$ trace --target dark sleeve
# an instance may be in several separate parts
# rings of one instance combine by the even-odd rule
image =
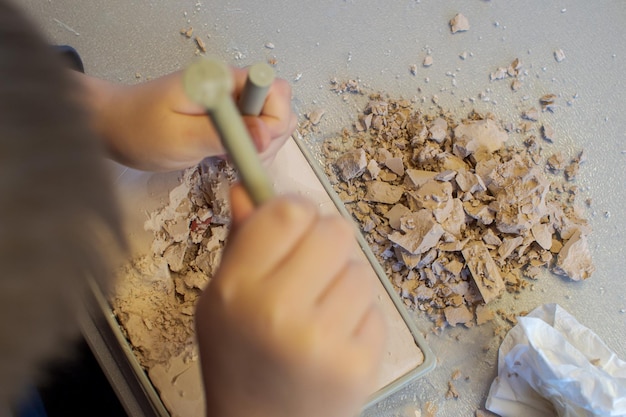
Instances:
[[[64,45],[55,46],[56,51],[62,56],[64,61],[70,69],[84,73],[84,66],[82,60],[80,56],[76,50],[70,46]]]

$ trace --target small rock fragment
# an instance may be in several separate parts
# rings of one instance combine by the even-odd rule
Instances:
[[[561,62],[565,59],[565,54],[563,50],[562,49],[558,49],[554,51],[554,57],[556,61],[560,63]]]
[[[541,128],[541,131],[543,139],[551,143],[554,142],[555,131],[554,130],[551,126],[543,124]]]
[[[554,111],[555,107],[555,101],[557,96],[554,94],[544,94],[539,100],[540,103],[542,108],[542,111]]]
[[[535,224],[531,229],[532,234],[535,240],[542,248],[546,250],[550,250],[552,246],[552,232],[550,224]]]
[[[481,325],[488,322],[494,320],[495,316],[494,312],[485,305],[479,305],[476,309],[476,319],[477,325]]]
[[[411,189],[416,189],[420,187],[428,181],[434,178],[437,174],[437,172],[428,171],[412,169],[408,169],[404,172],[406,173],[405,181],[405,185]]]
[[[363,173],[367,165],[367,161],[365,152],[362,148],[357,150],[349,151],[340,156],[336,161],[335,165],[341,178],[345,181],[349,181]]]
[[[404,188],[399,186],[395,186],[382,181],[370,181],[366,183],[367,190],[364,198],[366,201],[390,204],[394,204],[398,202],[404,193]]]
[[[429,130],[430,138],[438,143],[440,143],[446,138],[448,125],[444,118],[439,117],[433,121],[431,126]]]
[[[454,327],[458,324],[465,324],[471,322],[473,318],[473,315],[465,305],[462,305],[458,307],[449,306],[444,309],[445,318],[449,325]]]
[[[367,170],[373,180],[376,180],[381,170],[376,161],[377,160],[371,159],[368,164],[367,166]]]
[[[433,59],[431,55],[428,55],[424,58],[422,66],[423,65],[425,67],[430,67],[433,63]]]
[[[573,280],[578,281],[589,278],[595,270],[591,257],[586,237],[582,234],[580,230],[576,230],[572,236],[568,240],[558,254],[557,261],[553,271],[560,275],[565,275]]]
[[[462,251],[463,256],[471,273],[471,275],[479,290],[482,297],[486,304],[498,297],[504,289],[504,284],[499,270],[486,247],[481,241],[476,241],[468,243]]]
[[[522,118],[531,121],[537,121],[539,117],[539,113],[537,109],[533,107],[527,110],[522,113]]]
[[[314,126],[319,124],[322,118],[325,113],[325,109],[316,109],[305,115],[307,118],[311,123]]]
[[[415,212],[401,218],[401,223],[400,228],[402,232],[396,231],[388,236],[390,241],[400,246],[412,254],[422,254],[434,247],[439,241],[444,232],[443,228],[439,224],[435,222],[430,212],[425,209]]]
[[[446,399],[457,399],[459,398],[459,394],[455,386],[452,381],[449,381],[448,384],[448,390],[445,396],[446,396]]]
[[[194,39],[199,49],[202,53],[206,53],[207,50],[204,41],[198,36],[197,35]]]
[[[501,80],[507,77],[508,73],[507,69],[503,67],[500,67],[490,74],[490,80],[492,81]]]
[[[180,32],[183,35],[188,39],[192,37],[193,31],[193,27],[190,27],[186,29],[181,29]]]
[[[454,144],[453,151],[458,157],[463,158],[476,153],[485,152],[490,154],[501,148],[508,138],[508,134],[491,119],[475,121],[468,121],[458,125],[454,130]]]
[[[404,165],[402,159],[403,158],[395,157],[388,157],[385,161],[385,166],[388,168],[393,172],[400,177],[404,175]]]
[[[393,229],[400,230],[401,218],[411,213],[410,209],[405,206],[401,204],[396,204],[385,214],[385,218],[389,219],[389,224]]]
[[[453,17],[450,21],[449,23],[451,30],[452,34],[463,31],[468,31],[470,28],[469,20],[463,15],[459,13]]]

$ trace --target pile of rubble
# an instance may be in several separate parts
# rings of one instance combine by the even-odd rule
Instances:
[[[168,205],[150,215],[144,227],[153,234],[151,253],[135,259],[120,271],[115,297],[112,301],[115,315],[122,326],[142,366],[149,370],[152,366],[167,363],[172,358],[185,353],[191,360],[197,356],[194,341],[193,318],[196,300],[219,264],[230,221],[230,210],[228,204],[228,191],[234,175],[232,168],[223,161],[207,161],[184,172],[180,185],[170,191]]]
[[[554,132],[549,127],[529,126],[536,123],[537,117],[520,119],[520,125],[503,127],[493,115],[473,112],[461,120],[442,111],[435,115],[426,115],[415,109],[411,101],[390,99],[374,94],[352,129],[345,129],[340,137],[328,139],[322,147],[327,163],[327,173],[340,197],[359,224],[367,240],[406,303],[428,313],[438,327],[481,324],[493,318],[493,313],[484,306],[506,291],[518,292],[539,276],[541,268],[548,267],[553,272],[577,280],[588,279],[594,269],[586,238],[591,231],[582,209],[574,204],[578,188],[573,183],[580,163],[584,160],[582,152],[567,159],[560,152],[544,157],[541,140],[549,141]],[[524,147],[504,146],[512,132],[526,134]],[[546,132],[541,139],[527,132]]]

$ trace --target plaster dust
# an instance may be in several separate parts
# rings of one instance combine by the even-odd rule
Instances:
[[[193,328],[194,305],[202,289],[208,282],[219,262],[221,250],[228,231],[229,214],[227,195],[229,183],[234,177],[234,172],[222,161],[208,161],[185,171],[177,186],[168,186],[167,203],[149,211],[148,217],[143,226],[151,234],[136,257],[120,271],[116,295],[112,301],[114,312],[138,359],[172,416],[194,416],[203,414],[202,389],[197,350],[194,339]],[[364,278],[377,282],[377,300],[386,317],[389,329],[387,351],[376,387],[380,389],[418,366],[424,361],[424,356],[372,268]],[[276,157],[269,169],[277,193],[299,193],[317,202],[321,214],[336,213],[337,209],[294,141],[290,139]],[[134,193],[135,201],[151,200],[143,183]],[[358,256],[364,257],[363,251],[358,250]]]

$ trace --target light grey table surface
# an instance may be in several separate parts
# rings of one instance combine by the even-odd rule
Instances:
[[[275,56],[278,75],[291,81],[294,93],[294,106],[299,115],[320,107],[327,109],[317,141],[351,124],[364,98],[350,95],[346,102],[329,90],[329,79],[359,78],[364,86],[407,98],[427,98],[424,108],[431,106],[430,99],[436,93],[442,107],[462,116],[472,108],[493,112],[500,120],[518,121],[520,112],[547,92],[561,95],[556,113],[540,115],[557,130],[557,142],[548,149],[559,149],[570,154],[583,147],[589,160],[581,169],[579,180],[583,196],[594,199],[589,214],[594,230],[590,240],[597,269],[592,278],[579,284],[547,274],[536,283],[534,291],[526,291],[516,300],[507,295],[495,305],[513,311],[529,310],[546,302],[557,302],[596,332],[622,358],[626,358],[626,240],[626,220],[623,205],[626,200],[626,104],[623,79],[626,62],[626,2],[619,0],[527,0],[515,1],[493,0],[392,0],[245,1],[187,0],[170,1],[108,0],[21,0],[20,4],[26,8],[52,42],[69,44],[79,49],[89,74],[124,83],[135,83],[182,68],[196,56],[195,42],[182,36],[179,31],[190,26],[203,39],[209,52],[234,65],[246,65]],[[421,315],[414,316],[438,358],[438,368],[367,413],[371,415],[412,417],[426,400],[438,404],[440,416],[470,416],[485,400],[490,382],[496,373],[497,349],[491,324],[472,329],[450,328],[438,337],[430,332],[431,324]],[[513,94],[507,81],[489,82],[489,73],[519,57],[528,73],[521,91]],[[454,368],[471,377],[470,382],[458,381],[460,399],[446,400],[447,383]],[[460,11],[470,20],[470,31],[451,35],[447,21]],[[558,64],[552,54],[559,47],[566,53],[566,59]],[[429,50],[435,62],[427,69],[420,64]],[[417,75],[410,75],[409,66],[416,63]],[[490,101],[479,100],[478,93],[484,92]],[[475,104],[461,102],[471,97],[477,99]],[[466,61],[458,56],[467,51]],[[483,346],[492,346],[485,354]]]

